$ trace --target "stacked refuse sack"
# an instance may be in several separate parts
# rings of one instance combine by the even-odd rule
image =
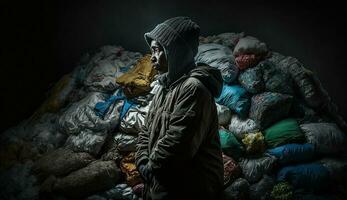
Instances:
[[[295,58],[284,56],[278,53],[269,51],[267,45],[254,37],[228,33],[229,37],[234,39],[225,39],[225,34],[205,38],[201,38],[201,43],[196,59],[196,63],[203,62],[220,69],[224,80],[224,84],[221,95],[215,99],[217,108],[220,127],[219,134],[224,157],[228,157],[228,162],[224,161],[225,173],[225,188],[224,195],[225,199],[277,199],[345,199],[347,157],[346,150],[347,139],[346,132],[346,123],[339,114],[337,108],[328,95],[315,75]]]
[[[215,99],[220,127],[219,133],[223,154],[225,190],[224,199],[321,199],[333,197],[345,199],[347,195],[342,192],[345,186],[347,162],[345,151],[347,125],[338,113],[337,109],[315,75],[301,64],[297,59],[269,51],[267,45],[256,38],[240,33],[223,33],[218,35],[200,38],[199,50],[195,58],[196,63],[205,63],[220,70],[224,81],[221,95]],[[0,139],[0,196],[4,199],[118,199],[135,200],[140,198],[144,185],[134,162],[134,153],[138,134],[142,129],[152,98],[161,87],[156,78],[156,72],[151,65],[149,55],[128,51],[119,46],[104,46],[98,50],[84,55],[75,69],[60,79],[50,91],[47,99],[30,118],[4,132]]]

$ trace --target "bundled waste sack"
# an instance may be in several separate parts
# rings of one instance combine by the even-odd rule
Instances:
[[[65,177],[59,178],[52,177],[44,182],[41,188],[41,193],[45,195],[54,194],[62,194],[66,197],[71,198],[83,198],[87,197],[92,194],[110,189],[114,185],[118,183],[121,179],[121,172],[113,161],[94,161],[85,167],[76,171],[72,172]]]
[[[294,198],[293,199],[294,190],[292,186],[287,182],[279,182],[274,186],[270,196],[272,200],[293,200]]]
[[[40,180],[44,179],[51,175],[58,176],[63,176],[68,174],[74,171],[82,168],[86,166],[90,163],[96,160],[89,154],[84,152],[76,153],[70,149],[64,148],[60,148],[52,152],[46,154],[34,163],[33,167],[33,171]]]
[[[255,95],[252,97],[250,109],[249,114],[249,118],[253,119],[263,129],[268,127],[280,119],[282,119],[288,116],[291,106],[293,97],[289,95],[277,93],[267,92]]]
[[[265,156],[258,158],[243,158],[239,163],[240,166],[246,180],[250,183],[255,183],[259,181],[263,176],[263,175],[268,174],[273,170],[276,161],[275,157],[265,155]]]
[[[298,88],[301,95],[300,96],[304,99],[306,104],[312,108],[318,110],[326,115],[337,123],[342,130],[347,131],[347,124],[340,114],[335,103],[331,99],[327,91],[323,87],[317,76],[310,70],[304,67],[302,63],[295,58],[291,57],[286,57],[284,58],[278,54],[274,57],[280,57],[278,65],[283,71],[287,71],[291,76],[294,81],[296,88]]]
[[[124,152],[134,152],[136,149],[137,137],[130,135],[122,133],[118,133],[113,137],[114,141],[113,146],[117,148],[119,151]]]
[[[261,68],[257,65],[257,66],[245,70],[241,72],[238,78],[238,80],[242,87],[246,89],[249,93],[256,94],[258,94],[264,92],[265,88],[265,84],[263,78],[263,72]]]
[[[1,199],[39,199],[39,190],[40,188],[36,177],[31,172],[33,164],[30,160],[27,162],[22,164],[18,163],[14,164],[14,166],[1,172],[0,175],[0,195]]]
[[[267,60],[261,62],[256,66],[259,67],[262,71],[262,78],[264,82],[265,88],[265,90],[270,92],[286,94],[293,95],[294,93],[293,88],[294,86],[292,78],[288,73],[277,66],[273,63]]]
[[[232,85],[232,86],[225,84],[223,84],[223,88],[221,94],[217,99],[216,97],[216,103],[226,106],[232,111],[238,115],[242,118],[244,118],[248,116],[249,109],[250,105],[250,97],[246,90],[238,85]]]
[[[287,181],[295,188],[301,188],[311,190],[318,190],[325,187],[326,186],[328,186],[330,182],[329,177],[329,172],[323,165],[314,163],[311,163],[307,164],[301,164],[290,166],[285,167],[280,170],[277,175],[277,181]]]
[[[241,170],[237,163],[230,157],[223,154],[222,157],[223,155],[224,173],[224,185],[228,185],[241,176]]]
[[[312,107],[316,107],[322,104],[322,100],[320,91],[316,84],[315,84],[313,76],[313,72],[303,66],[296,58],[290,57],[284,57],[278,63],[279,68],[291,75],[297,88],[298,88],[301,95],[305,100],[308,105]]]
[[[238,178],[229,186],[224,190],[223,196],[224,200],[244,200],[248,199],[248,196],[250,184],[248,183],[246,179],[242,178]]]
[[[218,116],[218,121],[219,125],[223,126],[227,126],[230,122],[231,118],[231,114],[232,116],[230,109],[228,107],[221,105],[220,105],[216,103],[217,112]]]
[[[270,199],[271,192],[275,184],[275,179],[267,175],[263,175],[265,176],[258,182],[250,186],[249,191],[250,196],[249,194],[251,200],[266,200]]]
[[[233,115],[232,115],[230,123],[228,127],[229,131],[233,133],[239,140],[242,140],[245,136],[245,134],[252,132],[257,132],[260,128],[258,124],[253,120],[248,118],[249,119],[242,119],[238,116],[235,114]]]
[[[302,143],[305,141],[305,137],[300,128],[296,120],[292,118],[288,118],[280,121],[268,128],[264,131],[265,139],[266,143],[269,148],[273,148],[282,145],[292,143]]]
[[[266,153],[276,157],[278,162],[282,165],[284,165],[296,163],[302,163],[310,161],[314,159],[315,153],[315,149],[314,145],[310,144],[287,144],[285,145],[280,146],[270,149],[268,149]]]
[[[60,116],[58,123],[59,127],[64,133],[71,134],[78,134],[81,130],[88,129],[95,131],[106,131],[116,127],[119,122],[119,113],[120,113],[124,103],[124,100],[115,101],[111,109],[108,110],[103,119],[98,116],[94,110],[96,103],[101,102],[108,98],[108,95],[101,93],[91,93],[80,101],[73,104]]]
[[[318,161],[319,164],[321,164],[329,171],[331,179],[338,183],[342,183],[346,180],[347,176],[347,159],[345,158],[339,158],[341,159],[333,158],[323,158]]]
[[[235,56],[237,65],[238,66],[240,70],[244,70],[248,68],[254,67],[257,63],[266,57],[268,53],[268,51],[267,47],[265,43],[259,41],[256,37],[247,36],[245,37],[240,39],[234,49],[233,54]]]
[[[246,147],[246,152],[249,154],[260,154],[264,152],[266,147],[265,145],[264,138],[263,134],[260,132],[256,132],[254,133],[250,133],[245,135],[245,136],[242,140],[243,143]]]
[[[236,79],[238,74],[239,70],[237,67],[231,50],[227,47],[219,44],[209,43],[210,44],[205,44],[199,45],[198,50],[198,52],[195,57],[195,63],[198,64],[206,64],[212,67],[219,69],[221,73],[223,79],[225,83],[230,84]]]
[[[136,169],[134,152],[131,152],[121,160],[120,165],[121,171],[126,174],[126,181],[128,185],[132,187],[140,183],[142,183],[142,180],[138,170]]]
[[[126,133],[131,134],[137,135],[142,129],[142,126],[144,126],[145,118],[148,112],[149,108],[149,103],[147,106],[137,105],[133,106],[130,108],[129,109],[125,115],[121,120],[120,125],[120,130]]]
[[[343,133],[335,123],[310,123],[308,124],[303,124],[300,126],[303,131],[308,142],[309,143],[313,144],[315,146],[318,153],[327,154],[329,154],[345,152],[346,149],[347,139],[346,133]]]
[[[76,79],[81,82],[84,86],[88,88],[88,91],[111,92],[121,87],[116,83],[116,78],[120,76],[126,72],[133,67],[133,66],[142,56],[140,53],[127,51],[119,46],[103,46],[100,50],[91,57],[87,55],[85,59],[84,63],[76,68]]]
[[[107,132],[103,131],[97,132],[92,132],[94,131],[88,129],[84,129],[83,131],[82,129],[78,135],[70,135],[66,141],[65,145],[67,149],[68,148],[72,149],[76,152],[87,152],[93,155],[98,155],[101,149],[104,144],[107,137]]]
[[[201,36],[199,39],[199,43],[202,44],[214,43],[221,44],[221,45],[229,47],[232,51],[240,39],[244,37],[244,33],[243,32],[241,33],[223,33],[216,35],[204,37]]]
[[[221,145],[222,151],[227,155],[233,157],[231,158],[237,159],[241,157],[244,151],[244,149],[242,145],[236,138],[232,133],[225,129],[221,129],[219,130],[219,134]]]
[[[258,63],[255,67],[247,69],[241,72],[238,79],[241,85],[249,92],[254,94],[258,94],[266,91],[269,92],[288,94],[293,95],[294,91],[293,90],[293,81],[291,75],[284,71],[269,60],[265,60]]]
[[[117,77],[116,82],[118,84],[124,87],[124,93],[128,98],[132,98],[141,95],[148,93],[151,90],[150,85],[152,82],[157,72],[153,67],[150,59],[151,55],[146,55],[140,59],[133,68],[132,68],[121,76]]]
[[[33,116],[33,118],[37,118],[41,116],[42,114],[47,113],[54,113],[58,112],[61,108],[65,107],[69,100],[71,100],[71,96],[77,86],[75,78],[72,73],[71,73],[64,75],[53,87],[49,92],[47,99],[42,104],[35,112]]]
[[[8,144],[1,146],[0,147],[0,161],[1,159],[0,166],[0,172],[4,170],[10,169],[12,167],[16,164],[25,164],[26,162],[35,160],[39,158],[40,154],[37,149],[31,143],[20,140],[21,141],[15,142],[17,143]]]

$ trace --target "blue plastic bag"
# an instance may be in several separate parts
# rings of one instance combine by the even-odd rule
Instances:
[[[232,86],[225,84],[223,84],[223,88],[221,94],[217,99],[216,97],[216,101],[218,104],[226,106],[241,117],[245,119],[248,115],[250,106],[250,96],[245,89],[238,85],[232,85]]]
[[[329,184],[329,172],[323,165],[314,163],[309,163],[311,164],[303,164],[285,167],[280,170],[277,175],[277,181],[279,182],[284,181],[288,181],[293,186],[296,188],[301,188],[313,190],[318,190],[322,188],[323,188]]]
[[[276,157],[277,158],[279,163],[283,165],[293,163],[297,163],[309,161],[313,159],[315,154],[315,150],[314,145],[310,144],[286,144],[288,145],[279,146],[275,148],[267,150],[266,154],[267,153]]]

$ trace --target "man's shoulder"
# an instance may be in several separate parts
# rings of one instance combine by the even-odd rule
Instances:
[[[198,93],[204,93],[208,90],[207,89],[204,85],[198,78],[194,77],[188,77],[183,83],[181,90],[183,90],[183,92]]]

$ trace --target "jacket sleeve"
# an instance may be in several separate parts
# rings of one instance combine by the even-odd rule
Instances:
[[[180,92],[177,98],[176,104],[173,111],[170,116],[168,127],[165,131],[164,136],[158,140],[155,147],[150,156],[149,163],[154,171],[160,169],[164,168],[172,163],[178,164],[180,163],[184,163],[194,157],[200,146],[206,134],[206,127],[209,123],[207,119],[210,115],[209,111],[210,111],[211,98],[207,91],[197,84],[189,84],[183,87],[183,92]]]
[[[148,150],[149,132],[149,128],[148,124],[151,108],[153,104],[153,101],[152,103],[145,118],[145,122],[143,127],[142,125],[142,129],[138,136],[137,140],[135,156],[135,163],[138,168],[141,164],[145,164],[147,163],[149,159]]]

